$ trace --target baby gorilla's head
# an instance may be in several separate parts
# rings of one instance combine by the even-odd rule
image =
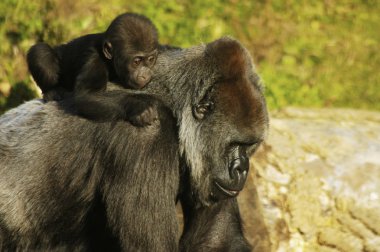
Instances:
[[[129,87],[139,89],[143,87],[150,82],[153,73],[152,68],[156,61],[158,50],[158,40],[157,29],[149,19],[144,16],[132,13],[127,13],[119,16],[113,20],[105,34],[105,40],[103,46],[103,53],[106,58],[113,61],[114,68],[116,73],[123,84]]]

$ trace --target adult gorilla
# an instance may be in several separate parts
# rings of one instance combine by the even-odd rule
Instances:
[[[5,250],[73,250],[77,251],[121,249],[125,251],[179,251],[178,227],[175,210],[175,202],[179,197],[183,203],[185,216],[185,229],[181,241],[181,249],[185,251],[249,251],[249,247],[242,234],[241,225],[237,204],[234,198],[243,187],[248,171],[248,157],[263,139],[267,128],[267,114],[264,99],[248,53],[237,41],[227,38],[223,38],[212,43],[184,50],[165,51],[161,54],[156,65],[156,76],[145,92],[161,98],[164,105],[147,96],[147,100],[155,105],[159,120],[150,127],[136,128],[123,121],[96,123],[76,116],[70,100],[44,104],[36,100],[8,112],[0,118],[0,247]],[[103,101],[105,114],[112,109],[107,101],[112,98],[124,103],[127,90],[110,90],[105,94],[96,98]]]

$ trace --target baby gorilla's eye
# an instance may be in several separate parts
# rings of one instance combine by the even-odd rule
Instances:
[[[133,63],[136,67],[137,66],[142,62],[142,58],[140,57],[136,57],[133,59]]]
[[[156,57],[154,56],[149,56],[147,59],[148,65],[152,66],[155,62]]]

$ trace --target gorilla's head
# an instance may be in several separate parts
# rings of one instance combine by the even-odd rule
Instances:
[[[206,204],[212,201],[236,196],[242,189],[246,180],[249,167],[249,157],[256,149],[263,140],[268,127],[268,118],[265,100],[259,82],[259,78],[254,69],[250,55],[240,43],[230,38],[222,38],[209,44],[162,54],[158,61],[158,65],[161,69],[165,68],[164,74],[158,73],[159,83],[165,83],[167,92],[161,96],[170,95],[170,105],[173,109],[179,124],[179,131],[180,151],[187,163],[193,194],[201,203]]]

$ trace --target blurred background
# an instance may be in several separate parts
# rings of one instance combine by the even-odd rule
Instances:
[[[116,15],[127,11],[141,13],[152,19],[159,31],[161,42],[183,47],[209,42],[224,35],[229,35],[238,39],[250,50],[265,84],[267,101],[271,110],[288,106],[307,107],[345,107],[375,110],[380,110],[380,14],[380,0],[327,0],[321,1],[273,0],[244,1],[238,0],[196,0],[192,1],[170,0],[165,1],[147,0],[132,1],[124,0],[83,0],[79,1],[57,0],[1,0],[0,8],[0,113],[25,101],[37,96],[38,92],[28,72],[25,60],[26,51],[39,40],[55,45],[89,33],[103,32]]]

